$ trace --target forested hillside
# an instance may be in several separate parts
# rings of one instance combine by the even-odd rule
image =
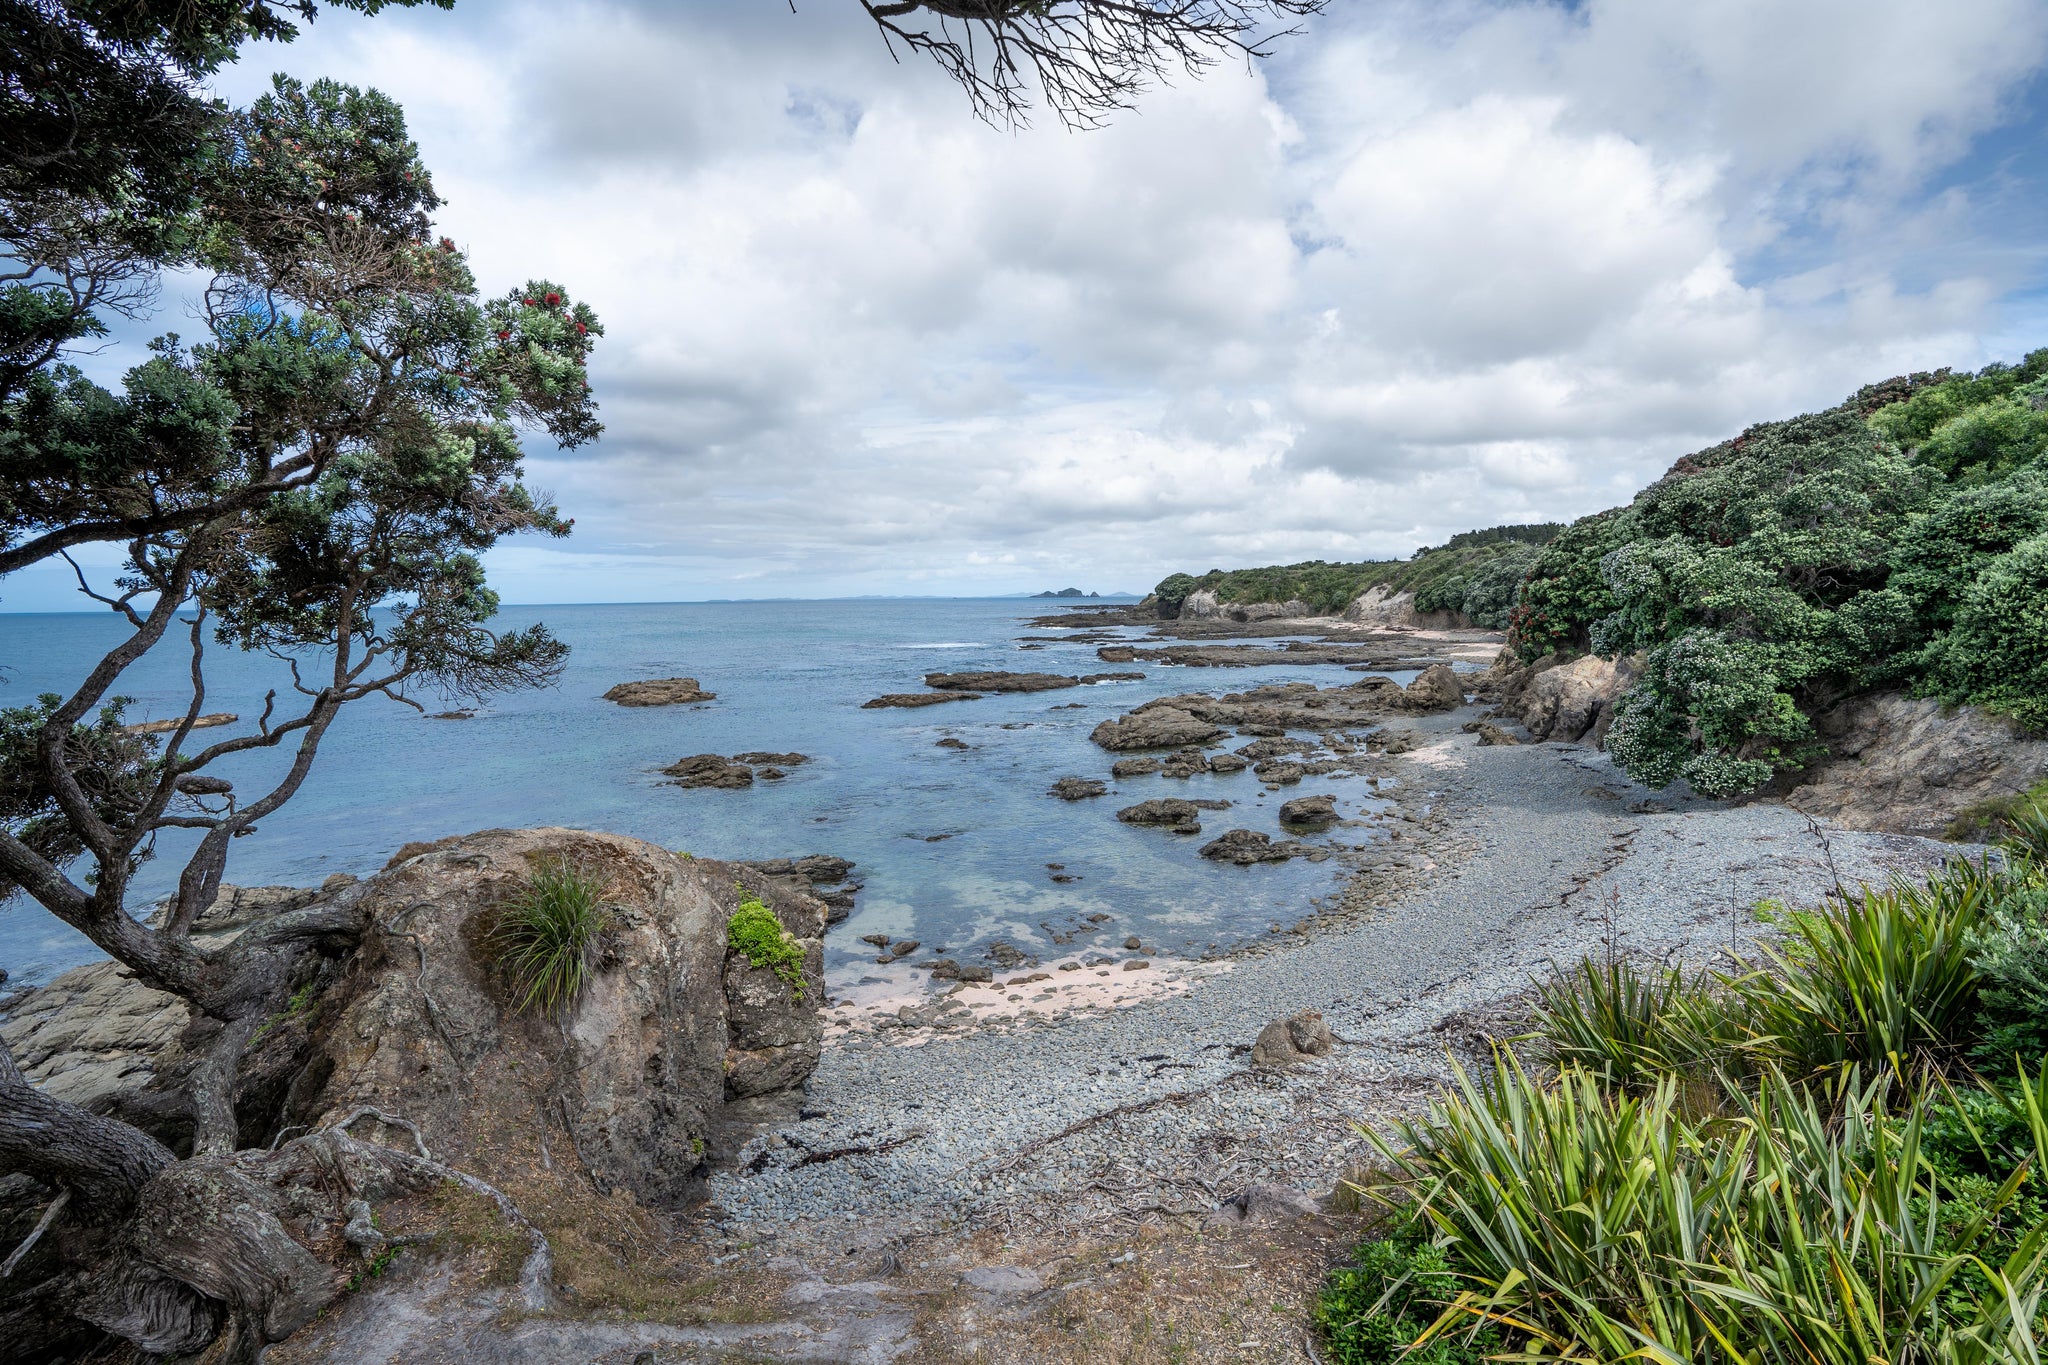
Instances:
[[[2048,348],[1974,374],[1917,373],[1866,387],[1834,409],[1754,426],[1733,439],[1683,458],[1629,504],[1562,525],[1506,526],[1460,534],[1403,562],[1322,563],[1172,575],[1154,589],[1164,615],[1204,588],[1225,604],[1298,600],[1334,614],[1372,587],[1413,592],[1415,612],[1457,611],[1478,626],[1509,629],[1512,656],[1528,662],[1553,653],[1643,656],[1644,674],[1618,705],[1608,747],[1634,777],[1660,787],[1682,776],[1704,794],[1737,795],[1818,754],[1812,715],[1855,693],[1886,686],[2002,712],[2037,730],[2048,726]]]
[[[1619,705],[1608,747],[1633,776],[1660,786],[1682,775],[1703,793],[1730,794],[1751,790],[1817,749],[1811,714],[1855,692],[1886,686],[2007,712],[2034,729],[2048,724],[2048,376],[2048,349],[2011,366],[1994,365],[1975,375],[1917,374],[1864,388],[1836,409],[1752,427],[1734,439],[1683,459],[1629,505],[1576,521],[1542,550],[1520,588],[1509,645],[1525,661],[1555,650],[1644,655],[1645,674]]]
[[[1457,611],[1485,629],[1506,629],[1519,583],[1535,560],[1539,547],[1564,529],[1560,523],[1503,526],[1455,534],[1444,547],[1424,547],[1407,561],[1317,562],[1228,571],[1213,569],[1198,577],[1180,572],[1161,581],[1153,591],[1163,610],[1171,615],[1190,594],[1207,589],[1223,604],[1302,601],[1318,612],[1335,615],[1374,586],[1384,586],[1391,592],[1413,591],[1417,612]]]

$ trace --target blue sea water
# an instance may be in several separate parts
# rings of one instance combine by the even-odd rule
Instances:
[[[1058,605],[982,598],[506,607],[497,625],[544,621],[574,649],[559,686],[498,697],[468,720],[433,719],[377,697],[350,706],[330,731],[312,775],[293,802],[232,848],[230,882],[312,884],[335,872],[371,874],[403,843],[490,828],[552,824],[625,833],[706,856],[749,859],[826,852],[855,860],[863,889],[853,916],[828,935],[828,972],[873,955],[858,936],[883,932],[962,953],[998,937],[1042,954],[1057,951],[1045,927],[1105,911],[1169,955],[1223,947],[1297,918],[1341,876],[1338,862],[1222,867],[1198,858],[1199,841],[1117,822],[1117,808],[1151,796],[1227,797],[1236,807],[1204,817],[1213,832],[1241,826],[1278,834],[1278,803],[1251,775],[1126,779],[1106,797],[1069,804],[1045,793],[1064,774],[1107,778],[1111,757],[1087,739],[1096,724],[1157,695],[1286,681],[1335,682],[1350,675],[1312,666],[1221,670],[1100,664],[1091,644],[1059,642],[1024,651],[1017,637],[1062,634],[1029,627],[1027,618]],[[72,687],[123,631],[112,614],[0,615],[0,707]],[[860,703],[882,693],[920,690],[928,670],[1005,669],[1081,673],[1144,667],[1147,679],[912,710],[863,710]],[[31,984],[100,955],[84,938],[19,897],[0,908],[0,962],[15,984]],[[274,659],[211,648],[206,710],[237,712],[242,723],[194,736],[207,741],[249,731],[271,686],[289,701],[289,677]],[[801,750],[812,761],[743,791],[680,789],[658,771],[686,754]],[[188,661],[183,640],[168,640],[121,679],[135,720],[183,714]],[[622,708],[599,698],[618,681],[691,675],[718,700],[697,707]],[[136,881],[137,912],[172,887],[190,841],[168,837]],[[288,753],[259,751],[218,768],[246,795],[285,769]],[[1362,780],[1335,777],[1287,792],[1334,791],[1347,814],[1374,803]],[[1051,883],[1049,862],[1080,880]],[[936,747],[948,735],[970,744],[966,751]]]

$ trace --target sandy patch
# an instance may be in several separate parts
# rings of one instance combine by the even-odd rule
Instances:
[[[950,1034],[1006,1025],[1033,1025],[1085,1014],[1101,1014],[1184,993],[1199,980],[1231,970],[1231,962],[1200,962],[1182,959],[1130,957],[1106,961],[1092,952],[998,974],[993,982],[934,982],[919,968],[893,965],[862,970],[860,975],[871,979],[833,987],[824,1026],[827,1042],[864,1035],[897,1046],[918,1046],[940,1033]]]

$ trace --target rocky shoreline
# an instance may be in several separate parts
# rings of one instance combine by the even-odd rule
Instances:
[[[1178,1308],[1145,1289],[1147,1268],[1285,1305],[1296,1327],[1325,1266],[1357,1232],[1341,1183],[1369,1157],[1355,1123],[1381,1124],[1424,1103],[1463,1058],[1519,1027],[1529,981],[1551,961],[1606,951],[1706,967],[1748,955],[1768,929],[1745,911],[1760,899],[1811,904],[1836,883],[1915,873],[1957,850],[1919,837],[1830,829],[1785,804],[1730,805],[1636,787],[1596,747],[1626,667],[1578,660],[1510,672],[1454,673],[1445,657],[1477,665],[1490,641],[1468,632],[1407,632],[1339,648],[1206,644],[1174,661],[1130,646],[1136,663],[1230,668],[1217,654],[1250,650],[1345,671],[1369,657],[1416,667],[1406,687],[1382,676],[1158,697],[1096,726],[1092,736],[1114,780],[1164,783],[1251,768],[1261,792],[1286,792],[1278,835],[1232,825],[1230,800],[1151,794],[1094,815],[1150,827],[1235,877],[1267,861],[1336,859],[1342,885],[1259,938],[1199,957],[1172,956],[1103,912],[1041,924],[1050,952],[994,940],[973,956],[891,935],[868,935],[874,959],[827,986],[813,945],[855,905],[854,865],[826,854],[661,873],[757,887],[805,943],[815,1031],[788,1022],[793,995],[762,969],[728,969],[725,1116],[694,1119],[706,1165],[685,1208],[664,1216],[667,1273],[716,1287],[718,1311],[675,1322],[564,1315],[545,1322],[504,1320],[502,1292],[460,1275],[370,1285],[273,1354],[276,1360],[401,1359],[457,1331],[493,1359],[621,1358],[652,1349],[658,1359],[971,1360],[992,1332],[1030,1359],[1064,1359],[1074,1304],[1119,1321],[1155,1312],[1184,1329],[1201,1359],[1299,1360],[1299,1336],[1246,1344],[1206,1320],[1199,1295]],[[185,1019],[102,965],[58,1010],[18,997],[4,1026],[30,1074],[116,1108],[175,1046]],[[684,758],[669,773],[685,785],[744,786],[801,765],[805,755],[764,751]],[[1097,682],[1080,674],[931,674],[932,701]],[[224,898],[219,933],[305,890],[271,887]],[[1110,791],[1086,773],[1060,778],[1048,796],[1083,803]],[[465,842],[402,850],[394,866],[439,848],[452,876]],[[604,1178],[633,1189],[654,1175],[628,1162]],[[1989,779],[1964,763],[1952,785],[1973,794]],[[1302,785],[1314,777],[1351,779],[1340,794]],[[1249,637],[1289,625],[1262,620],[1234,627]],[[615,1139],[570,1126],[572,1146]],[[374,1049],[355,1071],[378,1076]]]

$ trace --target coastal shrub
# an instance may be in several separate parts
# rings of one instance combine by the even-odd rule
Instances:
[[[1501,1347],[1501,1332],[1491,1328],[1433,1339],[1418,1346],[1417,1341],[1459,1293],[1459,1283],[1442,1248],[1425,1240],[1426,1225],[1413,1218],[1403,1220],[1390,1236],[1360,1244],[1351,1263],[1331,1270],[1314,1316],[1323,1333],[1332,1365],[1392,1365],[1398,1361],[1427,1365],[1477,1365]]]
[[[1593,625],[1615,611],[1616,603],[1600,567],[1606,555],[1628,543],[1635,527],[1628,509],[1616,509],[1579,519],[1544,546],[1529,569],[1510,620],[1509,648],[1526,662],[1556,651],[1587,651]]]
[[[2048,351],[2036,351],[2017,366],[1991,366],[1975,375],[1914,375],[1867,388],[1838,408],[1752,427],[1735,439],[1683,458],[1626,506],[1579,520],[1548,543],[1527,572],[1510,624],[1510,648],[1526,662],[1556,650],[1648,655],[1650,666],[1616,714],[1636,717],[1622,732],[1616,758],[1633,777],[1659,787],[1684,776],[1711,796],[1743,793],[1819,755],[1805,718],[1862,690],[1883,686],[2006,711],[2033,728],[2048,726],[2048,516]]]
[[[1481,1323],[1511,1323],[1524,1360],[1711,1362],[1993,1361],[2034,1359],[2043,1288],[2044,1216],[2025,1179],[2047,1142],[2041,1103],[2048,1076],[2022,1085],[2012,1105],[1993,1092],[1964,1091],[1965,1100],[1888,1105],[1889,1085],[1859,1078],[1818,1093],[1767,1073],[1755,1089],[1727,1088],[1730,1117],[1686,1118],[1670,1079],[1641,1096],[1607,1090],[1593,1074],[1573,1067],[1543,1081],[1504,1057],[1479,1078],[1458,1069],[1450,1095],[1380,1146],[1403,1179],[1459,1292],[1416,1340],[1424,1347]],[[1971,1141],[1977,1115],[2004,1114],[1993,1141]],[[2023,1154],[2000,1181],[1967,1166],[2008,1160],[2013,1146]]]
[[[738,907],[728,921],[727,942],[729,950],[743,954],[752,967],[768,967],[791,988],[795,998],[802,999],[804,995],[802,972],[805,954],[801,943],[784,929],[777,916],[757,897],[739,887],[741,899]]]
[[[1980,979],[1980,1026],[1983,1036],[1973,1055],[1987,1070],[2002,1072],[2048,1055],[2048,888],[2029,888],[2006,897],[1990,907],[1983,923],[1970,932],[1967,943],[1971,964]]]
[[[2008,714],[2032,729],[2048,728],[2048,533],[2021,542],[2012,551],[1991,561],[1962,594],[1952,629],[1930,650],[1927,689],[1953,702],[1973,702]]]
[[[1786,936],[1779,945],[1763,945],[1771,968],[1732,981],[1754,1047],[1795,1078],[1860,1069],[1864,1074],[1950,1063],[1974,1040],[1979,979],[1970,944],[2008,884],[1998,873],[1962,863],[1920,886],[1898,881],[1888,888],[1836,896],[1823,911],[1790,911],[1780,922]]]
[[[517,1008],[554,1015],[572,1005],[587,984],[599,959],[612,915],[602,879],[567,858],[540,861],[513,895],[500,905],[488,939],[497,960],[510,977]]]
[[[1776,669],[1777,652],[1764,645],[1713,630],[1693,630],[1648,651],[1639,682],[1616,700],[1607,746],[1616,763],[1637,780],[1661,788],[1682,777],[1702,796],[1725,797],[1749,791],[1768,779],[1778,764],[1808,748],[1814,732]]]

